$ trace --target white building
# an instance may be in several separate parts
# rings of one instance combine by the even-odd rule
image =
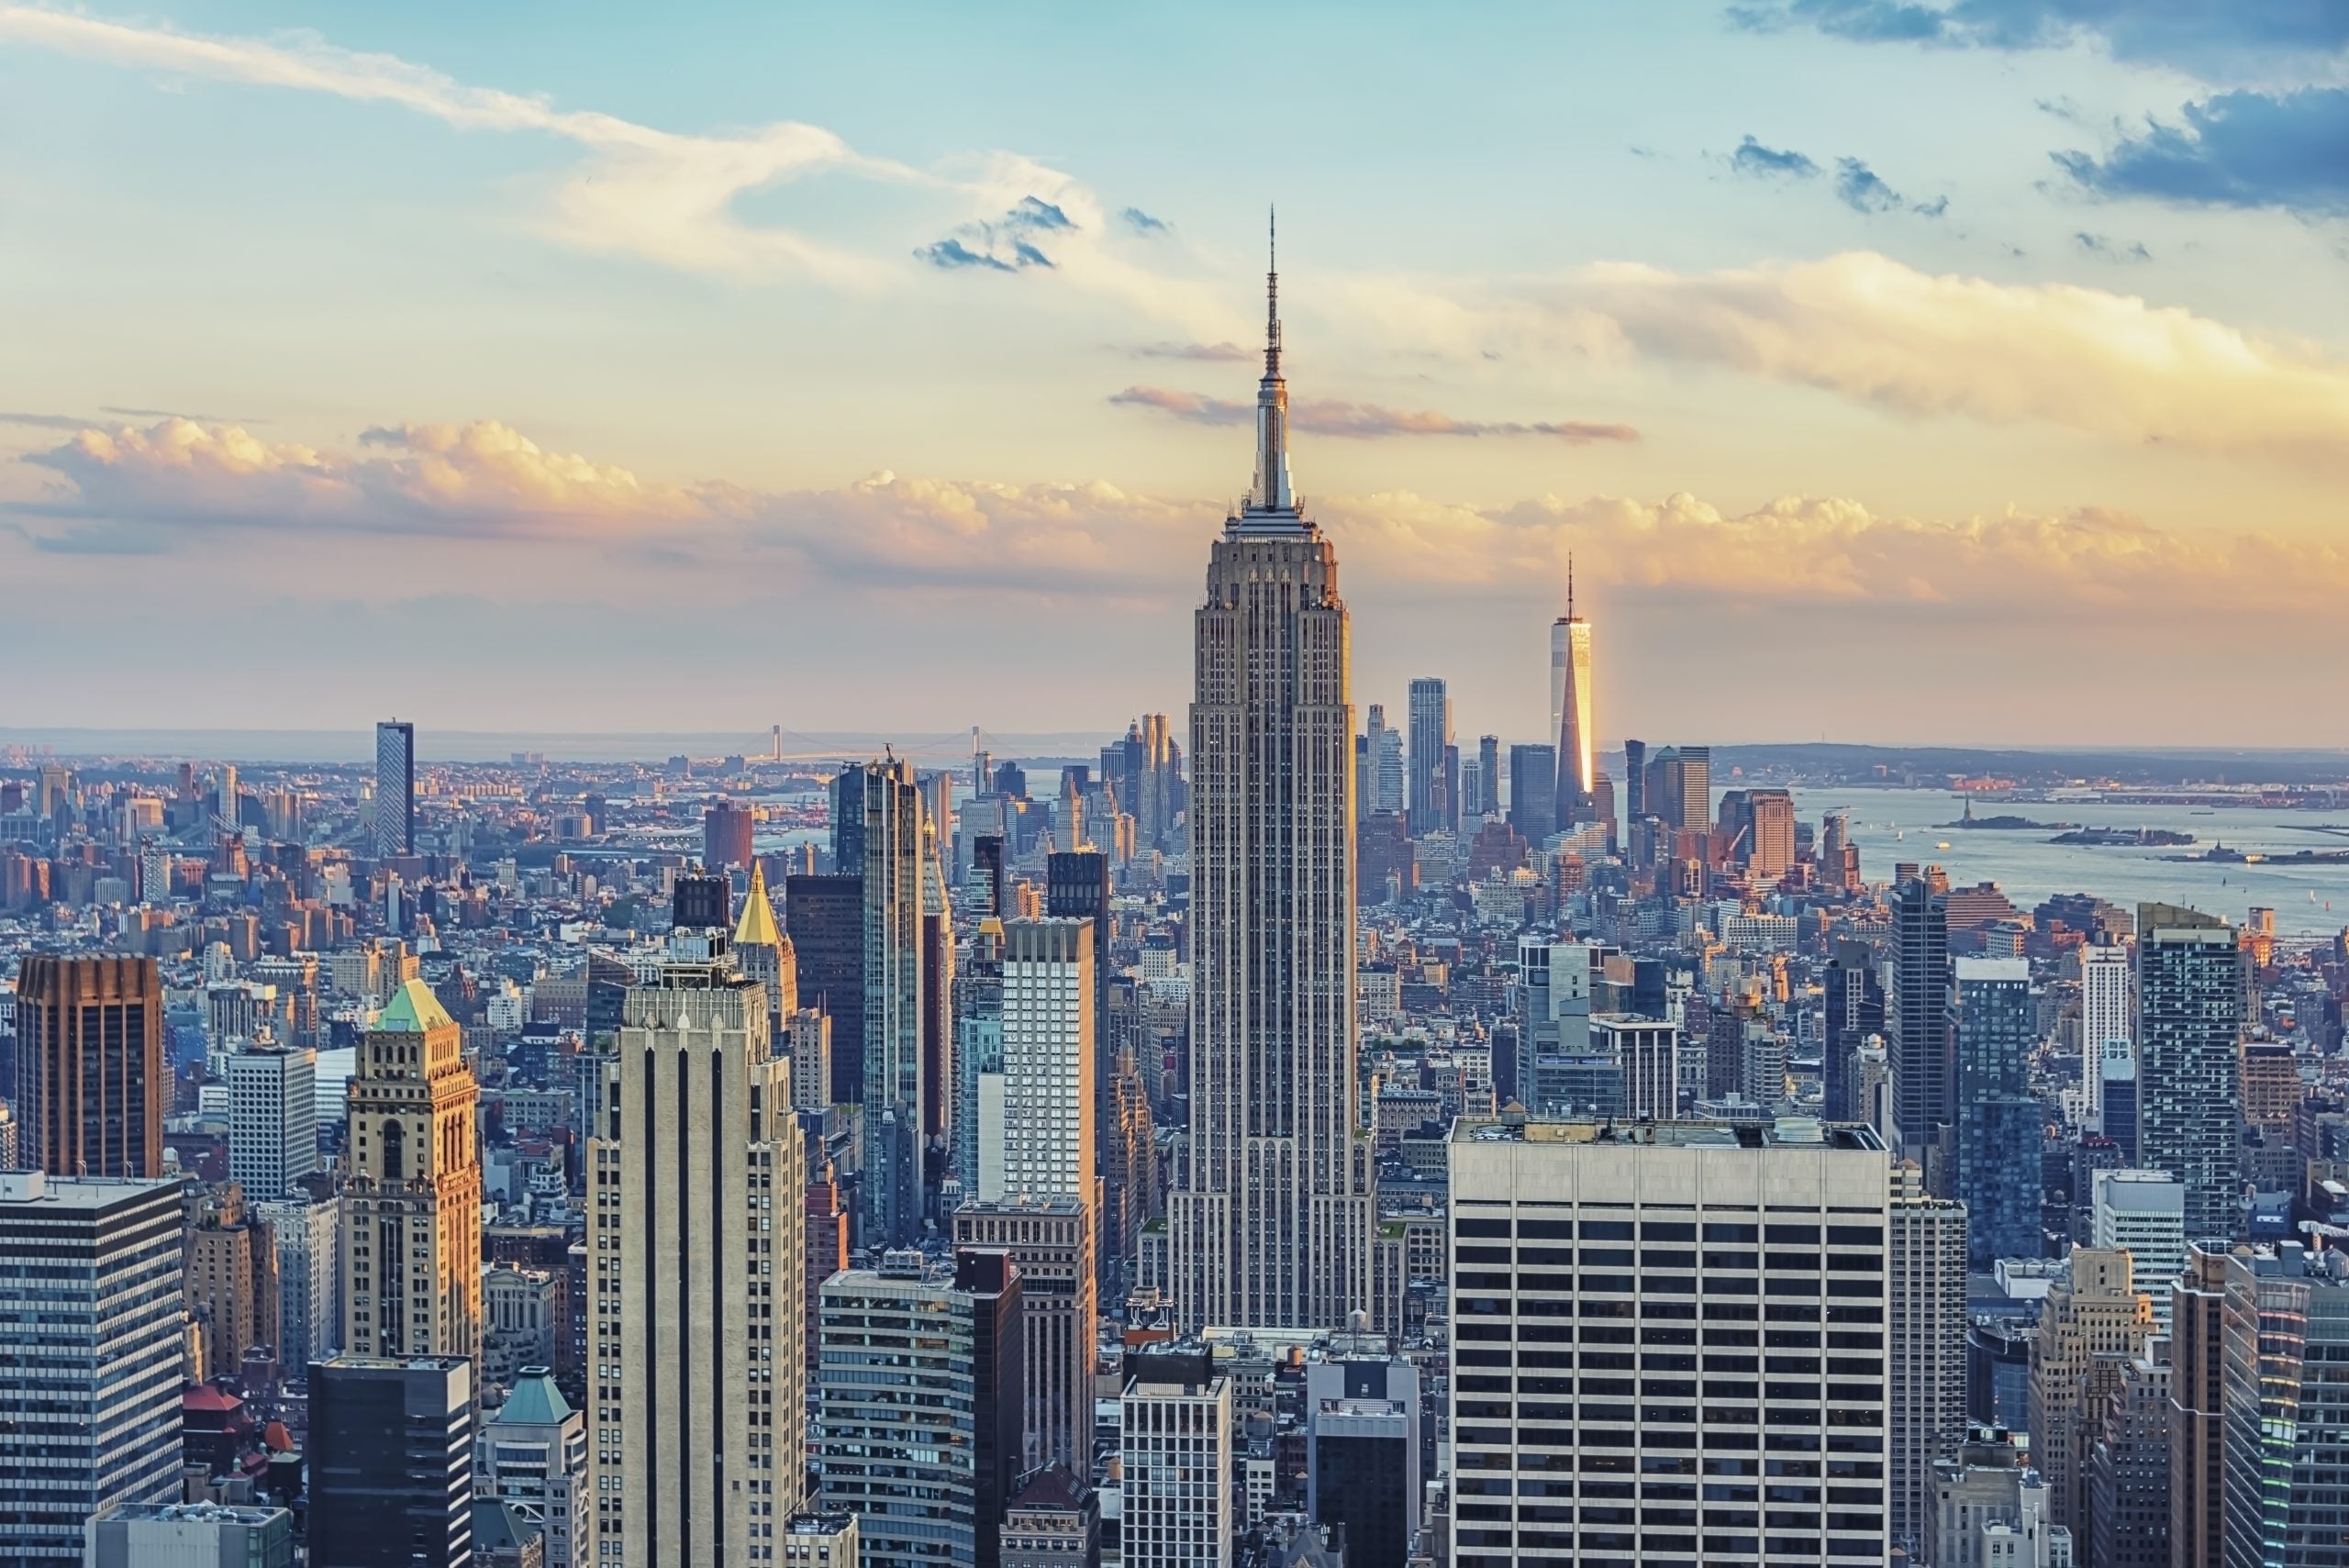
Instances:
[[[2098,1070],[2110,1044],[2130,1045],[2134,1040],[2132,1015],[2133,986],[2131,949],[2125,942],[2080,947],[2077,951],[2081,983],[2081,1054],[2087,1068],[2082,1076],[2087,1100],[2085,1125],[2102,1131],[2102,1073]]]
[[[1530,1564],[1885,1562],[1891,1553],[1887,1509],[1889,1158],[1874,1130],[1794,1118],[1752,1127],[1676,1122],[1629,1129],[1508,1116],[1456,1123],[1451,1142],[1453,1505],[1452,1562],[1459,1568]],[[1561,1504],[1527,1507],[1572,1474],[1581,1518]]]
[[[2098,1171],[2093,1175],[2090,1245],[2098,1249],[2126,1249],[2132,1259],[2132,1286],[2138,1294],[2150,1296],[2158,1333],[2168,1333],[2172,1283],[2186,1268],[2185,1186],[2167,1172],[2136,1169]]]
[[[504,1502],[543,1531],[545,1568],[584,1568],[592,1560],[594,1515],[585,1418],[568,1405],[545,1366],[528,1369],[515,1384],[505,1404],[486,1416],[477,1445],[473,1496]]]
[[[1625,1014],[1598,1014],[1588,1018],[1590,1050],[1616,1060],[1623,1069],[1625,1117],[1633,1121],[1647,1118],[1662,1121],[1675,1119],[1678,1113],[1678,1026],[1669,1021]]]
[[[83,1561],[85,1522],[123,1505],[170,1503],[181,1497],[181,1391],[184,1320],[180,1183],[174,1180],[53,1177],[36,1170],[0,1173],[0,1321],[21,1325],[39,1313],[44,1325],[38,1334],[11,1329],[0,1367],[0,1406],[11,1418],[0,1432],[0,1561],[56,1566]]]
[[[1006,921],[1002,967],[1003,1193],[980,1195],[1089,1199],[1094,1184],[1095,1018],[1092,924],[1084,918]]]
[[[616,1053],[605,1070],[604,1112],[588,1146],[589,1429],[598,1502],[595,1560],[612,1564],[717,1560],[763,1566],[777,1560],[766,1528],[792,1517],[801,1504],[805,1398],[803,1146],[790,1095],[788,1060],[772,1053],[765,991],[724,960],[667,965],[657,983],[627,992]]]
[[[1168,1371],[1145,1369],[1129,1382],[1120,1403],[1122,1568],[1230,1568],[1233,1561],[1232,1463],[1234,1418],[1231,1388],[1219,1373],[1204,1382],[1163,1381],[1175,1363],[1191,1364],[1195,1358],[1179,1355],[1165,1357]]]
[[[302,1181],[317,1171],[317,1052],[309,1047],[252,1047],[230,1054],[226,1062],[229,1106],[228,1161],[231,1179],[240,1184],[250,1200],[276,1201],[296,1193]]]

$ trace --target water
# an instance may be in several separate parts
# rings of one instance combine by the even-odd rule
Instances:
[[[1976,804],[1976,816],[2009,815],[2095,827],[2165,828],[2193,834],[2198,842],[2178,848],[2094,847],[2050,843],[2054,832],[1953,829],[1937,826],[1961,817],[1965,801],[1945,791],[1798,785],[1792,790],[1800,817],[1814,823],[1828,810],[1847,810],[1865,878],[1886,881],[1897,861],[1941,864],[1955,885],[1993,880],[2025,911],[2053,893],[2087,893],[2130,908],[2143,901],[2187,905],[2241,924],[2253,906],[2274,908],[2279,936],[2328,939],[2349,926],[2349,863],[2291,866],[2176,862],[2164,856],[2199,853],[2217,843],[2249,851],[2349,850],[2349,835],[2305,831],[2318,823],[2349,827],[2349,812],[2116,805],[2073,801]]]

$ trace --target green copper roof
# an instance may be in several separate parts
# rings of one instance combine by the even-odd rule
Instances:
[[[454,1026],[454,1020],[441,1006],[429,987],[420,980],[409,980],[401,986],[377,1018],[373,1027],[378,1031],[420,1034],[431,1029]]]
[[[494,1421],[526,1425],[559,1425],[573,1413],[549,1372],[530,1369],[518,1378],[507,1401],[493,1418]]]

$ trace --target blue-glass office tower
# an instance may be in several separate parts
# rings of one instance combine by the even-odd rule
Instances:
[[[1869,1036],[1882,1036],[1886,1027],[1886,996],[1873,952],[1865,942],[1839,939],[1824,975],[1825,1009],[1822,1072],[1825,1116],[1831,1120],[1855,1119],[1851,1080],[1853,1053]]]
[[[2030,1057],[2035,1033],[2028,962],[2018,959],[1960,958],[1954,961],[1954,1035],[1957,1106],[1955,1193],[1966,1207],[1969,1263],[1982,1269],[1999,1257],[2036,1257],[2042,1252],[2041,1158],[2046,1114],[2030,1094]]]

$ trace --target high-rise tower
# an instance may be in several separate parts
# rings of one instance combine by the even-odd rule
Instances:
[[[483,1311],[480,1229],[481,1166],[474,1126],[479,1087],[462,1058],[462,1029],[420,979],[403,984],[364,1039],[349,1091],[350,1164],[343,1190],[344,1349],[362,1357],[478,1357]]]
[[[1569,559],[1566,612],[1552,628],[1551,737],[1557,742],[1554,822],[1560,829],[1587,818],[1596,784],[1592,734],[1592,653],[1590,623],[1576,612],[1572,564]]]
[[[1205,603],[1197,613],[1191,731],[1194,958],[1190,1164],[1186,1187],[1174,1195],[1169,1220],[1172,1283],[1183,1325],[1337,1326],[1368,1302],[1375,1211],[1370,1147],[1356,1134],[1353,717],[1349,691],[1349,624],[1331,545],[1290,491],[1275,272],[1269,274],[1266,363],[1258,395],[1257,487],[1211,546]]]
[[[23,1118],[18,1155],[25,1165],[60,1175],[152,1178],[163,1175],[162,1095],[169,1091],[161,1045],[164,999],[157,962],[152,957],[33,955],[25,959],[17,983],[17,1112]]]
[[[395,720],[377,723],[376,790],[373,802],[373,851],[379,859],[414,853],[415,728],[412,723]]]

